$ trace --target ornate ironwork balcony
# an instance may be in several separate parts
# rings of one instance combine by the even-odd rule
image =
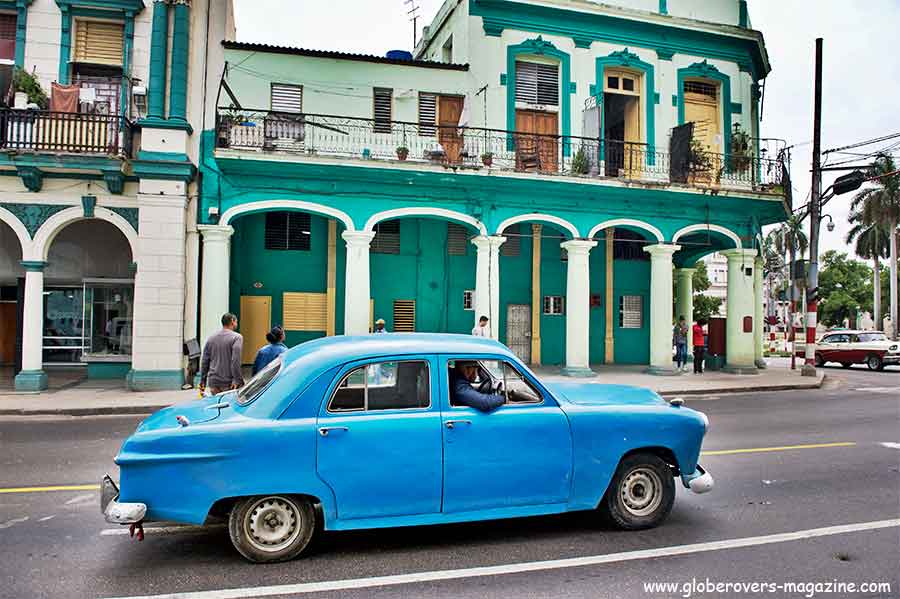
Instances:
[[[327,115],[226,109],[220,108],[217,117],[216,147],[250,151],[287,153],[315,157],[334,157],[440,166],[453,169],[486,169],[492,172],[528,172],[540,176],[565,176],[612,179],[658,185],[680,184],[692,187],[741,190],[783,194],[784,161],[777,159],[689,151],[676,156],[647,144],[573,136],[548,135],[471,127],[463,127]]]
[[[0,149],[45,153],[71,153],[131,157],[132,127],[129,121],[117,115],[107,115],[57,112],[25,109],[0,109]]]

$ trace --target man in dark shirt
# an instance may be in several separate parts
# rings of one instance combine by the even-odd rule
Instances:
[[[476,380],[478,372],[477,361],[456,361],[455,366],[449,373],[451,397],[452,405],[463,405],[475,408],[484,412],[489,412],[504,404],[506,400],[504,396],[496,393],[487,394],[474,389],[471,384]]]
[[[244,383],[241,371],[241,361],[243,337],[235,331],[237,327],[237,318],[234,314],[228,313],[221,318],[223,328],[208,339],[204,347],[201,364],[200,383],[200,391],[204,393],[207,383],[213,395],[241,387]]]

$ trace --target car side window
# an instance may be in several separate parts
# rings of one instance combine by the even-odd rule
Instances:
[[[511,364],[507,362],[502,362],[503,389],[506,395],[508,404],[518,404],[541,403],[542,397],[539,391],[529,383],[519,371]]]
[[[849,338],[849,342],[852,343],[858,343],[859,341],[859,337],[856,335],[850,335]]]
[[[354,369],[342,379],[331,398],[327,408],[328,412],[369,411],[423,408],[428,408],[431,404],[430,384],[428,363],[424,361],[398,361],[374,363]]]

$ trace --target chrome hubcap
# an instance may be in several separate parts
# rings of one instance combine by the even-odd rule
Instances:
[[[268,552],[277,552],[288,546],[296,539],[300,532],[300,512],[296,505],[288,499],[283,497],[267,497],[256,502],[247,513],[245,520],[245,532],[248,540],[257,549]]]
[[[662,483],[658,475],[652,470],[645,468],[635,468],[628,473],[620,485],[620,493],[624,507],[631,514],[635,516],[646,516],[653,513],[659,506],[662,500]]]

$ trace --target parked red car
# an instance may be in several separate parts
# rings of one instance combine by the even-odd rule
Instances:
[[[887,365],[900,365],[900,343],[888,339],[884,333],[876,331],[842,330],[836,330],[825,334],[816,344],[815,361],[817,366],[822,366],[829,362],[838,362],[845,368],[849,368],[852,364],[866,364],[870,370],[881,370]],[[798,356],[802,357],[805,351],[804,344],[797,343],[796,350]]]

